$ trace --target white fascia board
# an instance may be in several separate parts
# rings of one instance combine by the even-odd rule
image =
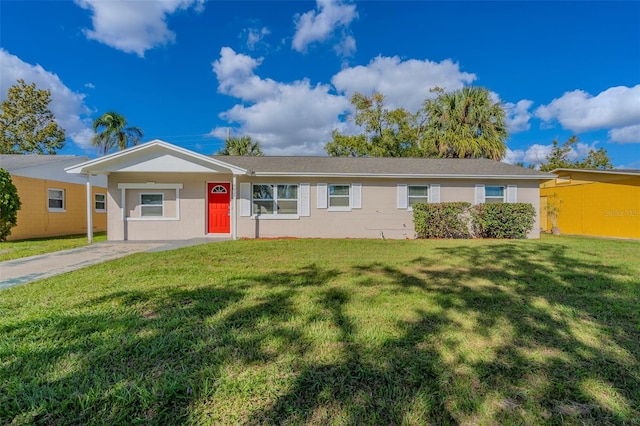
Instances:
[[[640,176],[640,173],[633,173],[629,172],[617,171],[614,169],[607,170],[587,169],[577,169],[559,168],[551,171],[551,173],[568,172],[573,173],[571,172],[588,173],[607,174],[618,175],[633,176],[637,177]]]
[[[551,174],[545,175],[482,175],[460,174],[381,174],[373,173],[369,174],[357,173],[324,173],[302,172],[255,172],[253,176],[260,177],[333,177],[340,178],[344,177],[361,178],[381,178],[423,179],[427,178],[448,179],[483,179],[502,180],[506,179],[521,180],[545,180],[557,177]]]
[[[132,147],[103,157],[78,164],[77,165],[65,168],[66,173],[85,174],[93,173],[104,174],[109,172],[101,171],[99,166],[109,163],[131,156],[132,154],[151,149],[155,147],[162,147],[172,152],[181,154],[187,157],[199,160],[203,162],[227,169],[234,175],[245,175],[251,173],[247,170],[227,163],[171,144],[160,140],[156,140]]]

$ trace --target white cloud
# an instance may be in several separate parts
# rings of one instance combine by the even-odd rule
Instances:
[[[514,164],[523,161],[525,153],[523,150],[515,150],[515,151],[508,148],[507,148],[505,153],[505,157],[500,161],[510,164]]]
[[[622,143],[640,143],[640,124],[636,124],[638,125],[634,125],[621,128],[613,129],[608,132],[609,139],[613,142]]]
[[[533,105],[533,101],[524,99],[514,103],[503,103],[507,118],[506,121],[510,133],[516,133],[529,130],[531,126],[529,121],[532,116],[528,109]]]
[[[144,52],[155,47],[175,42],[176,34],[169,29],[166,22],[167,16],[179,10],[185,10],[193,7],[197,10],[202,10],[205,0],[164,0],[142,1],[118,0],[75,0],[77,5],[92,12],[93,31],[85,28],[84,32],[87,38],[92,39],[127,53],[135,53],[140,57],[144,57]]]
[[[356,49],[356,41],[352,36],[346,35],[342,39],[339,43],[334,46],[334,50],[338,56],[347,57],[351,56],[355,53]]]
[[[348,109],[349,103],[346,97],[330,94],[330,85],[313,85],[306,79],[287,84],[268,79],[261,78],[254,73],[255,68],[260,65],[262,60],[237,53],[228,47],[222,47],[219,59],[212,65],[219,82],[218,92],[238,98],[243,102],[222,113],[221,117],[232,123],[240,123],[239,134],[247,135],[261,142],[264,152],[270,155],[318,155],[324,153],[324,144],[331,139],[331,132],[334,128],[342,127],[338,117]],[[210,136],[226,137],[226,127],[219,127],[212,130]]]
[[[95,85],[93,83],[89,82],[90,83],[86,83],[84,86],[90,89],[94,89],[95,87]]]
[[[83,149],[87,150],[92,149],[90,141],[93,134],[91,127],[91,121],[87,116],[92,112],[84,103],[84,94],[74,92],[64,85],[58,76],[46,70],[41,66],[28,64],[17,57],[0,48],[0,98],[5,99],[9,87],[15,84],[18,79],[24,79],[27,84],[35,83],[37,88],[51,90],[51,102],[48,107],[53,113],[57,122],[66,132],[66,136]]]
[[[535,115],[546,123],[556,120],[565,128],[579,133],[592,130],[620,128],[640,124],[640,84],[633,87],[618,86],[610,88],[594,96],[581,90],[567,92],[559,98],[555,99],[549,104],[536,109]]]
[[[248,48],[251,50],[255,50],[257,44],[262,42],[262,40],[268,35],[272,33],[266,26],[260,29],[256,28],[250,28],[245,30],[247,39],[246,43]]]
[[[403,61],[397,56],[391,57],[378,56],[365,66],[357,66],[344,69],[334,76],[331,81],[338,91],[350,98],[355,92],[370,94],[376,91],[385,95],[386,105],[390,108],[404,107],[413,113],[419,109],[426,98],[436,96],[428,90],[437,86],[449,91],[461,89],[465,84],[469,84],[476,79],[476,75],[460,71],[459,64],[455,63],[448,59],[438,62],[414,59]]]
[[[352,54],[355,49],[355,40],[345,32],[351,22],[358,17],[355,5],[346,3],[341,0],[317,0],[317,10],[312,10],[295,17],[296,31],[292,43],[292,48],[300,52],[305,52],[308,46],[315,42],[322,42],[328,39],[338,29],[343,29],[342,40],[337,44],[343,46],[336,51]]]

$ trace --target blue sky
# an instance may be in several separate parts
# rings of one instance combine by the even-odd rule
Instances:
[[[232,135],[249,135],[260,141],[265,152],[272,155],[321,155],[333,129],[357,133],[355,125],[346,119],[350,111],[349,97],[354,93],[383,92],[390,107],[419,108],[433,85],[455,90],[468,85],[487,87],[504,105],[509,115],[508,161],[534,163],[544,159],[554,138],[564,141],[576,133],[581,141],[573,155],[579,157],[592,148],[606,148],[616,167],[640,168],[640,2],[584,2],[276,1],[215,1],[183,0],[129,1],[78,0],[74,1],[1,1],[0,6],[0,97],[5,98],[8,87],[21,77],[53,92],[51,108],[67,133],[67,145],[60,153],[97,156],[97,149],[89,145],[91,121],[108,110],[116,110],[145,132],[144,141],[158,138],[207,155],[220,149],[228,128]]]

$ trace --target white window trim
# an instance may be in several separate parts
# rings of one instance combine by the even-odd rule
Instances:
[[[502,203],[506,203],[507,199],[506,200],[507,194],[507,189],[506,185],[485,185],[484,188],[484,203],[488,203],[487,202],[488,199],[495,200],[499,199],[501,197],[495,196],[487,196],[487,187],[499,187],[503,188]]]
[[[66,212],[66,192],[64,189],[60,188],[48,188],[47,191],[47,207],[49,212],[60,213]],[[53,208],[49,207],[49,201],[53,199],[49,197],[49,191],[61,191],[62,193],[62,203],[63,207],[61,208]],[[59,200],[56,197],[55,200]]]
[[[295,220],[300,218],[301,206],[301,197],[300,190],[301,184],[297,183],[252,183],[250,187],[250,199],[251,217],[254,221],[256,219],[279,220]],[[273,202],[278,202],[277,193],[277,185],[293,185],[297,186],[297,214],[280,214],[276,213],[270,214],[266,214],[254,213],[253,210],[254,199],[253,196],[253,187],[256,185],[270,185],[276,187],[274,195]],[[292,201],[292,199],[284,199],[287,201]]]
[[[351,211],[353,202],[352,197],[353,193],[352,189],[352,185],[347,183],[329,183],[327,186],[327,205],[328,211]],[[331,186],[347,186],[349,189],[349,193],[347,196],[341,195],[343,196],[333,196],[340,198],[348,198],[349,202],[349,206],[331,206],[331,201],[332,195],[331,197],[330,190]]]
[[[120,207],[121,211],[121,221],[180,221],[180,191],[183,187],[183,184],[163,183],[147,182],[145,183],[119,183],[117,188],[121,190],[121,203]],[[175,216],[171,217],[126,217],[126,189],[148,190],[171,189],[176,191],[176,212]]]
[[[107,199],[107,198],[105,193],[94,193],[94,209],[96,213],[106,213]],[[103,201],[105,208],[103,209],[99,209],[95,206],[98,202],[96,198],[98,195],[102,195],[104,197],[104,201]]]

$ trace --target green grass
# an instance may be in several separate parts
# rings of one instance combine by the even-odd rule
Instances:
[[[84,233],[83,235],[64,236],[33,239],[17,241],[0,242],[0,261],[4,261],[47,253],[79,247],[87,245],[87,237]],[[106,232],[94,233],[94,242],[106,241]]]
[[[339,424],[423,425],[428,424],[640,424],[640,246],[638,242],[547,236],[538,241],[463,240],[447,241],[280,240],[223,242],[160,253],[143,253],[27,285],[0,292],[0,424]]]

